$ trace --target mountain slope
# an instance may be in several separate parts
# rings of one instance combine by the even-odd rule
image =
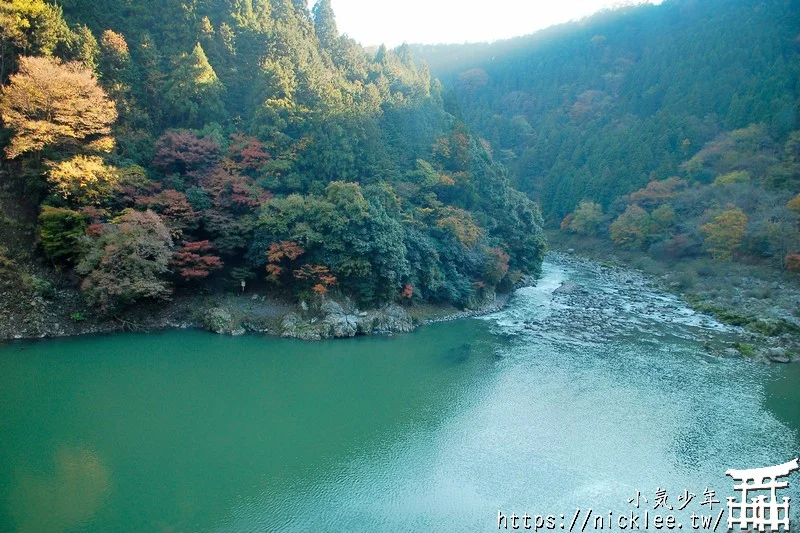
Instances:
[[[320,300],[331,290],[368,304],[420,300],[468,305],[509,287],[522,275],[538,272],[544,248],[539,208],[510,186],[504,170],[462,122],[444,110],[441,85],[412,60],[408,47],[369,53],[339,33],[329,1],[321,1],[311,14],[302,2],[283,0],[121,2],[70,0],[57,4],[37,1],[4,3],[0,113],[5,126],[5,186],[11,197],[24,198],[40,215],[36,223],[38,257],[79,283],[89,304],[110,315],[142,299],[167,298],[176,290],[191,292],[225,283],[237,289],[246,280],[293,297]],[[43,99],[31,98],[31,87],[41,87]],[[94,109],[93,124],[79,118]]]
[[[755,123],[764,124],[770,137],[780,144],[798,125],[798,98],[800,94],[800,10],[794,1],[669,0],[658,6],[647,5],[600,13],[581,22],[561,25],[530,36],[489,44],[415,47],[415,52],[431,65],[432,73],[456,93],[461,115],[491,143],[497,156],[508,163],[520,187],[535,194],[547,214],[557,221],[574,209],[579,200],[588,197],[608,206],[614,198],[642,187],[652,178],[663,179],[680,173],[680,165],[721,132],[743,128]]]

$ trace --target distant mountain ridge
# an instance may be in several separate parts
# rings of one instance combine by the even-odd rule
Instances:
[[[800,95],[800,8],[796,2],[747,0],[668,0],[659,5],[644,5],[602,12],[580,22],[564,24],[527,36],[489,44],[413,46],[414,54],[428,63],[434,76],[455,93],[460,115],[491,143],[497,157],[506,162],[519,186],[540,200],[552,223],[572,211],[582,198],[591,198],[608,207],[614,199],[644,186],[651,178],[662,179],[681,173],[680,165],[698,152],[719,133],[764,123],[771,138],[781,144],[798,125],[798,99]]]

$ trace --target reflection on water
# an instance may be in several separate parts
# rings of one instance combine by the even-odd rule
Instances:
[[[685,488],[698,495],[711,487],[723,503],[733,487],[724,470],[780,464],[798,455],[800,365],[767,367],[742,360],[707,358],[697,338],[709,333],[693,315],[678,309],[665,325],[632,306],[619,305],[633,329],[592,340],[575,339],[569,324],[547,322],[564,311],[551,296],[562,281],[572,279],[599,290],[591,274],[547,265],[541,285],[519,292],[509,309],[488,318],[433,325],[408,335],[313,343],[248,336],[232,338],[193,331],[6,344],[0,351],[0,530],[175,531],[310,531],[495,530],[497,511],[564,514],[577,507],[624,512],[637,489],[651,497],[657,487],[666,488],[673,503]],[[796,476],[787,495],[800,502],[800,479]],[[623,294],[614,287],[601,287],[612,294]]]
[[[97,511],[111,491],[111,476],[107,468],[96,454],[86,449],[63,446],[57,449],[53,457],[53,463],[49,472],[39,472],[25,469],[20,465],[15,465],[14,477],[15,485],[10,492],[9,501],[12,514],[17,530],[21,532],[63,531],[81,528]]]

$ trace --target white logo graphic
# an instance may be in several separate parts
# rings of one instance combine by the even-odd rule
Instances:
[[[786,477],[793,471],[798,469],[798,458],[789,462],[774,466],[743,470],[727,469],[726,474],[741,484],[734,484],[734,490],[742,492],[740,502],[733,497],[728,497],[727,501],[728,515],[728,529],[732,529],[734,525],[739,524],[742,531],[751,527],[763,533],[768,526],[771,531],[777,531],[781,525],[787,533],[790,529],[789,510],[790,497],[782,497],[782,503],[778,503],[776,491],[788,487],[788,481],[778,481],[778,478]],[[770,500],[766,500],[767,496],[767,489]],[[749,495],[751,504],[747,502]]]

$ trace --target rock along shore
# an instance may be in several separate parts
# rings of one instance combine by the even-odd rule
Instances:
[[[338,299],[327,298],[317,305],[297,304],[259,294],[231,295],[178,294],[170,302],[142,302],[118,316],[111,318],[97,316],[83,306],[80,294],[77,290],[61,289],[48,298],[28,295],[22,299],[18,294],[0,293],[0,341],[59,337],[127,331],[152,331],[195,328],[208,330],[219,334],[240,335],[248,332],[308,340],[354,337],[358,335],[406,333],[426,324],[474,316],[495,311],[506,305],[508,295],[489,295],[471,309],[459,309],[451,306],[426,304],[404,306],[397,304],[387,304],[373,309],[361,309],[348,298]]]

